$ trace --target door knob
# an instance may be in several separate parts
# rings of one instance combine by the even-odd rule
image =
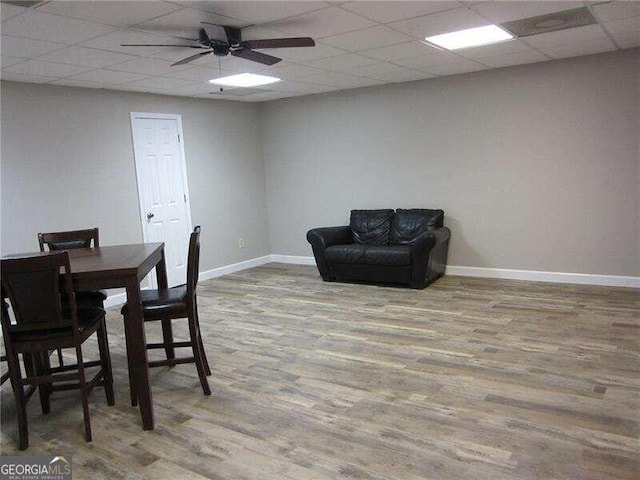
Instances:
[[[148,213],[146,214],[147,220],[149,220],[154,217],[154,213]]]

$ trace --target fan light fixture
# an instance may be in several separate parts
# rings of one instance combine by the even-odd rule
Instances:
[[[238,74],[209,80],[209,83],[223,86],[240,87],[252,87],[270,84],[281,81],[280,78],[248,73]]]
[[[473,28],[434,36],[426,37],[424,41],[449,50],[455,50],[465,48],[492,44],[515,38],[512,35],[495,25],[488,25],[481,27]]]

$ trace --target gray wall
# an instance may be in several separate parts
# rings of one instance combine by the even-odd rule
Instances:
[[[269,254],[270,249],[266,219],[266,198],[258,105],[234,102],[201,100],[121,92],[2,82],[1,165],[1,254],[38,250],[36,233],[99,226],[103,245],[140,242],[142,237],[130,124],[130,111],[182,114],[193,225],[202,224],[201,271]],[[245,239],[245,249],[237,249],[240,236]]]
[[[312,255],[304,233],[311,227],[347,224],[350,208],[432,207],[445,209],[447,225],[452,229],[449,265],[640,276],[640,184],[638,74],[638,50],[621,52],[542,63],[410,83],[284,100],[266,104],[262,110],[270,237],[273,254]]]

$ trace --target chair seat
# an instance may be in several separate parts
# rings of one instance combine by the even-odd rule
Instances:
[[[141,290],[141,301],[145,320],[152,319],[156,316],[180,315],[186,313],[187,303],[187,288],[185,284],[167,289],[151,290]],[[128,311],[128,307],[125,303],[121,310],[121,315],[126,315]]]
[[[59,328],[31,331],[15,332],[13,335],[14,342],[18,343],[23,342],[29,342],[56,339],[59,344],[65,337],[69,337],[69,345],[73,344],[73,339],[72,326]],[[85,338],[91,335],[98,327],[105,314],[104,310],[100,308],[85,307],[87,308],[77,308],[77,315],[80,337]]]

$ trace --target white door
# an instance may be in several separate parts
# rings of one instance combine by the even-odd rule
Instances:
[[[144,238],[146,242],[164,242],[168,281],[169,287],[185,283],[189,235],[191,230],[190,206],[188,194],[181,119],[181,115],[131,113],[132,132],[137,179]],[[155,275],[150,275],[151,282],[155,288]]]

